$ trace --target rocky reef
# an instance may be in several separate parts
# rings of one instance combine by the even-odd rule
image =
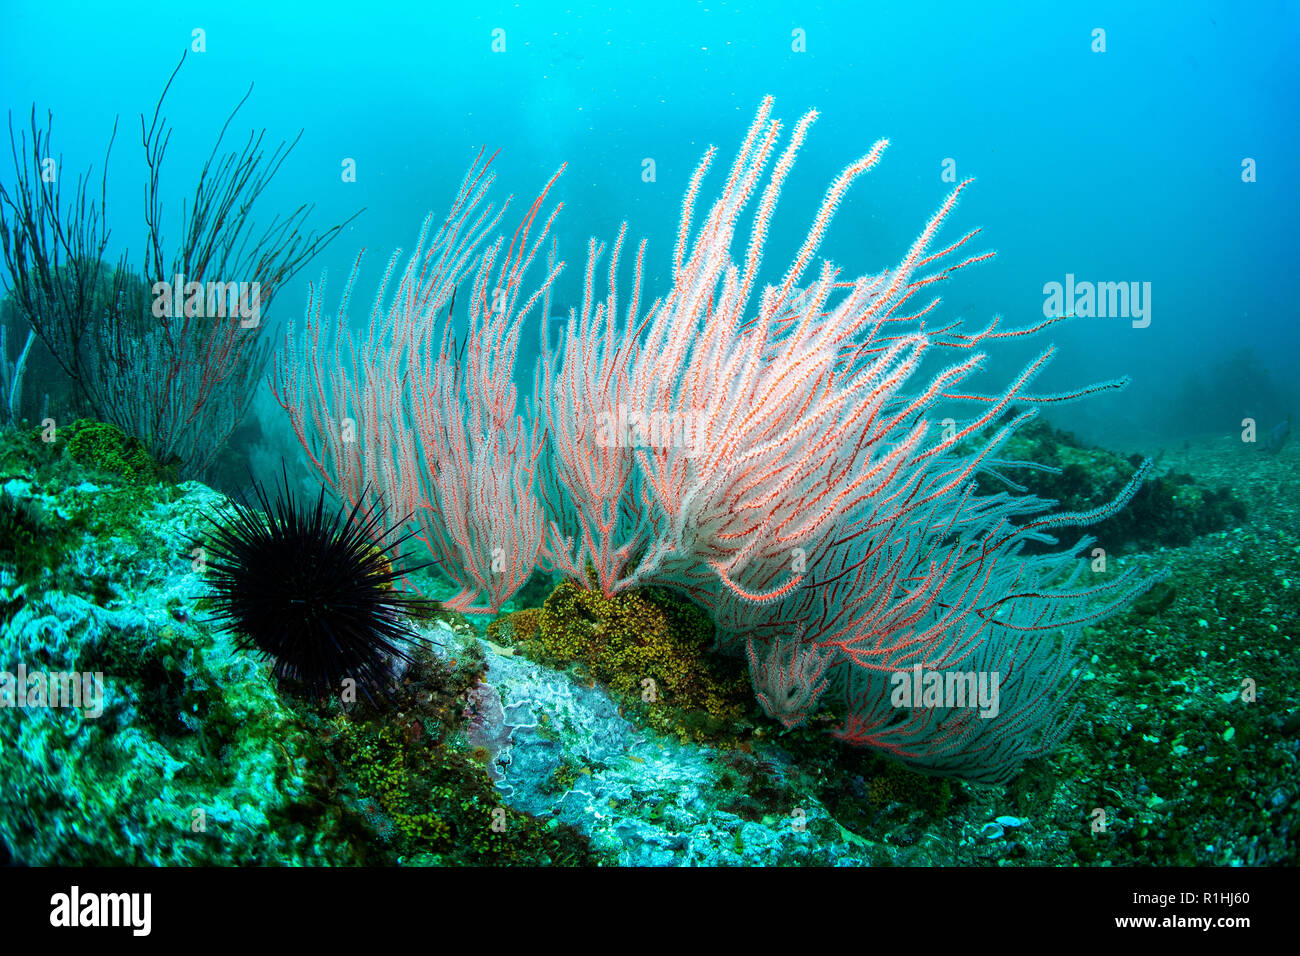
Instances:
[[[826,734],[836,715],[822,711],[803,728],[783,732],[759,713],[740,662],[714,655],[708,617],[670,591],[633,591],[612,600],[574,585],[539,581],[490,625],[436,608],[412,622],[426,642],[381,705],[305,699],[277,682],[269,664],[238,650],[233,635],[209,623],[208,590],[194,548],[208,517],[230,512],[227,498],[196,482],[177,483],[111,432],[85,424],[46,442],[39,431],[0,431],[0,672],[97,674],[103,682],[96,706],[52,707],[47,700],[0,708],[0,862],[21,864],[238,865],[857,865],[1295,862],[1297,798],[1294,767],[1300,748],[1293,642],[1299,618],[1292,448],[1268,462],[1274,476],[1248,492],[1256,519],[1144,556],[1172,570],[1168,585],[1126,616],[1089,631],[1079,696],[1087,712],[1064,748],[1000,788],[921,776],[875,754],[843,748]],[[1221,449],[1175,464],[1206,475],[1205,487],[1241,486],[1244,465]],[[432,577],[419,580],[432,595],[442,585]]]

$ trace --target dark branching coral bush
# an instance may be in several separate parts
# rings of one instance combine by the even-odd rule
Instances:
[[[157,461],[179,459],[186,474],[201,475],[247,411],[271,353],[260,324],[280,287],[347,225],[346,221],[319,234],[305,226],[313,207],[310,203],[260,228],[252,216],[255,204],[296,144],[282,142],[267,154],[262,133],[251,134],[239,150],[222,152],[222,142],[251,89],[226,118],[184,209],[175,244],[164,243],[163,163],[172,130],[161,110],[184,59],[182,55],[149,119],[139,116],[147,171],[144,216],[147,228],[144,259],[136,268],[123,257],[114,263],[106,259],[110,231],[106,218],[107,166],[116,132],[115,123],[96,191],[88,173],[76,179],[69,196],[63,192],[64,175],[46,176],[46,163],[53,161],[52,113],[42,128],[33,105],[29,132],[10,131],[14,177],[11,190],[0,184],[0,243],[10,295],[22,320],[36,333],[74,385],[78,402],[92,417],[116,425],[142,442]],[[230,289],[255,291],[255,319],[233,311]],[[178,275],[184,286],[160,309],[159,282],[169,289]]]

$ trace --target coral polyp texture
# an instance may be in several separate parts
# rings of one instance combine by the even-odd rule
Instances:
[[[235,502],[230,520],[212,517],[208,534],[196,540],[196,552],[211,589],[213,622],[234,632],[237,646],[274,661],[274,674],[314,696],[355,699],[357,691],[372,702],[382,701],[399,665],[410,664],[410,648],[421,640],[406,620],[427,602],[393,586],[405,573],[396,569],[378,543],[392,540],[393,530],[384,525],[388,512],[379,506],[326,509],[323,489],[313,506],[303,504],[291,493],[286,481],[272,503],[262,485],[254,485],[259,509]]]
[[[765,283],[761,273],[773,212],[817,114],[805,113],[788,135],[765,98],[713,202],[696,225],[696,211],[717,151],[711,146],[687,184],[668,288],[644,308],[642,241],[629,276],[621,274],[626,224],[611,246],[590,241],[581,304],[572,308],[555,344],[544,335],[528,417],[516,410],[515,364],[521,332],[529,317],[550,315],[551,289],[562,268],[552,246],[538,270],[556,212],[543,212],[552,176],[507,243],[488,237],[504,212],[485,200],[494,176],[479,154],[437,231],[429,218],[405,267],[391,260],[363,338],[354,337],[349,292],[333,317],[324,312],[323,288],[312,289],[304,331],[292,331],[276,365],[276,393],[321,480],[354,508],[380,494],[413,517],[414,538],[459,588],[448,604],[461,611],[495,613],[539,566],[611,597],[648,584],[685,594],[714,618],[717,650],[746,658],[762,709],[789,729],[822,710],[837,714],[836,738],[886,752],[919,769],[984,782],[1000,782],[1063,739],[1074,713],[1066,702],[1080,629],[1126,608],[1152,581],[1134,569],[1101,575],[1080,556],[1092,540],[1081,534],[1062,549],[1052,531],[1085,527],[1114,515],[1136,493],[1151,464],[1143,463],[1110,501],[1086,511],[1056,513],[1047,499],[988,488],[1025,463],[1002,456],[1009,439],[1045,405],[1122,387],[1118,380],[1047,395],[1030,388],[1055,351],[1046,346],[1003,389],[984,394],[967,383],[993,345],[1034,336],[1060,319],[1006,329],[997,318],[973,329],[941,317],[938,284],[993,253],[967,251],[978,230],[941,242],[938,235],[970,181],[955,187],[893,267],[855,275],[816,255],[848,188],[880,161],[888,142],[880,140],[832,180],[794,257]],[[449,325],[439,321],[458,285],[468,280],[468,333],[462,363]],[[899,702],[900,676],[927,690]],[[360,410],[356,442],[338,426]]]

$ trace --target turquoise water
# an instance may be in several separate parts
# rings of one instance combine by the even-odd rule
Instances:
[[[34,158],[68,194],[84,171],[108,218],[103,258],[160,279],[148,259],[146,135],[167,82],[159,236],[171,249],[214,141],[229,120],[219,155],[265,130],[264,155],[299,137],[251,209],[232,208],[217,236],[305,209],[296,231],[342,229],[286,279],[254,322],[291,420],[258,373],[222,400],[204,404],[194,448],[120,409],[167,378],[166,345],[122,318],[133,283],[93,300],[99,337],[77,354],[44,331],[21,378],[26,322],[13,269],[6,269],[0,457],[0,864],[1268,865],[1296,863],[1300,489],[1289,432],[1300,362],[1296,314],[1297,5],[1057,4],[790,5],[706,2],[654,6],[350,4],[6,5],[0,16],[0,87],[20,159],[0,161],[8,224],[30,179],[22,138],[52,114],[52,147]],[[346,330],[386,341],[389,317],[369,309],[391,256],[414,251],[426,214],[436,231],[475,157],[490,156],[504,242],[561,166],[543,207],[563,270],[522,333],[513,377],[524,423],[535,422],[534,365],[583,311],[588,239],[611,244],[626,225],[622,283],[644,238],[642,309],[674,289],[674,252],[687,184],[708,147],[718,152],[692,212],[700,229],[766,96],[786,141],[808,109],[818,113],[769,219],[758,284],[780,284],[835,177],[887,137],[882,160],[852,184],[817,250],[851,279],[892,270],[957,184],[970,180],[929,253],[978,230],[951,258],[983,257],[906,302],[930,337],[909,390],[974,354],[934,329],[1021,328],[1072,315],[1033,339],[990,340],[982,368],[916,406],[892,383],[819,415],[821,391],[776,409],[763,403],[820,358],[785,367],[803,326],[780,316],[752,368],[785,368],[767,387],[735,390],[708,462],[717,480],[693,485],[638,459],[611,512],[583,510],[552,419],[510,448],[550,444],[540,463],[457,498],[471,530],[421,524],[437,481],[455,470],[426,426],[398,481],[365,438],[351,487],[328,458],[329,506],[373,503],[376,484],[394,513],[371,519],[344,556],[332,550],[348,509],[317,535],[245,512],[243,533],[215,541],[210,526],[240,520],[229,502],[258,483],[314,508],[333,424],[316,429],[278,373],[316,379],[286,342],[335,309],[361,255]],[[954,755],[944,744],[981,735],[980,723],[917,730],[906,722],[930,704],[885,703],[889,680],[923,663],[1013,680],[1004,703],[1026,726]],[[958,429],[1050,345],[1034,396],[1105,386],[1077,403],[1011,398],[961,442],[944,434],[826,526],[807,517],[905,442],[922,413]],[[446,413],[451,395],[411,386],[442,340],[432,336],[385,367],[358,344],[324,356],[322,380],[355,360],[394,390],[348,406],[364,429],[413,401]],[[329,691],[356,661],[330,658],[378,619],[420,650],[368,659],[395,681],[358,701]],[[817,435],[837,453],[800,472],[778,450],[829,420],[852,419],[881,393],[882,433]],[[12,697],[22,672],[85,671],[94,714]],[[862,630],[903,644],[884,653],[842,636],[844,571],[895,615]],[[671,381],[722,320],[710,312],[646,382]],[[435,311],[464,345],[472,295],[464,274]],[[868,361],[846,344],[819,380],[832,393]],[[604,387],[587,383],[569,416],[589,430]],[[1034,494],[1077,519],[1039,534]],[[530,544],[518,516],[545,495],[546,526]],[[119,382],[109,400],[73,386],[75,374]],[[755,198],[729,251],[743,265]],[[301,632],[327,648],[323,667],[293,643]],[[171,375],[183,377],[204,355],[178,349]],[[620,558],[580,538],[604,525]],[[880,355],[887,325],[853,333]],[[473,570],[419,566],[455,551]],[[697,380],[704,391],[725,379],[721,360]],[[786,430],[743,431],[763,411]],[[572,461],[597,457],[579,427]],[[619,578],[645,562],[644,592]],[[1009,421],[1006,443],[977,456]],[[755,513],[777,525],[735,529]]]
[[[983,241],[999,258],[954,283],[946,305],[972,317],[1040,315],[1046,282],[1079,280],[1152,283],[1153,315],[1148,329],[1100,319],[1060,329],[1054,338],[1071,361],[1047,372],[1047,390],[1131,374],[1130,392],[1063,412],[1066,421],[1099,441],[1149,440],[1171,416],[1186,421],[1195,411],[1170,406],[1187,373],[1234,349],[1253,348],[1276,379],[1297,378],[1290,226],[1298,210],[1285,165],[1297,150],[1295,4],[1121,4],[927,4],[898,8],[829,3],[800,8],[760,3],[673,3],[661,10],[617,5],[387,4],[363,11],[350,4],[138,4],[111,14],[90,5],[5,4],[0,84],[6,106],[20,121],[32,104],[55,110],[57,145],[70,169],[99,162],[115,115],[122,119],[109,182],[113,248],[140,248],[138,113],[148,111],[195,28],[206,31],[206,53],[191,55],[168,100],[177,129],[168,158],[174,183],[189,182],[231,106],[254,83],[234,133],[265,127],[272,144],[303,130],[302,142],[263,200],[269,210],[315,202],[314,224],[333,225],[363,206],[367,211],[305,271],[280,305],[285,317],[296,315],[308,281],[326,267],[339,283],[360,247],[369,250],[359,287],[371,290],[391,250],[411,245],[425,211],[442,209],[476,148],[499,149],[500,190],[530,199],[561,162],[570,164],[554,195],[566,204],[557,227],[568,268],[556,304],[576,300],[588,236],[611,240],[624,219],[633,238],[648,238],[648,284],[663,287],[684,185],[707,143],[729,154],[766,93],[789,123],[811,107],[821,112],[774,224],[770,261],[785,261],[830,176],[882,136],[893,142],[883,163],[852,191],[827,241],[826,254],[852,268],[884,268],[945,195],[944,160],[976,181],[951,229],[984,227]],[[355,158],[357,182],[342,183],[340,163]],[[1241,163],[1256,161],[1257,182],[1243,184]],[[641,181],[646,157],[656,163],[656,182]],[[1105,29],[1105,53],[1093,52],[1093,30]],[[504,30],[504,52],[493,52],[494,30]]]

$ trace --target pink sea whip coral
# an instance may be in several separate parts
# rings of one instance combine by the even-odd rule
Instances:
[[[353,506],[369,494],[383,497],[398,515],[409,515],[416,525],[415,537],[461,590],[444,603],[458,610],[495,612],[525,581],[533,569],[545,526],[532,490],[538,440],[516,412],[513,372],[520,328],[547,293],[562,265],[554,265],[538,289],[525,294],[521,281],[545,241],[558,207],[531,234],[557,171],[532,206],[502,254],[502,239],[488,240],[503,211],[484,201],[494,177],[480,150],[439,229],[432,230],[434,216],[427,217],[390,301],[385,302],[401,253],[393,254],[377,295],[364,340],[356,340],[349,328],[349,307],[359,256],[338,311],[332,317],[323,312],[324,282],[310,292],[305,335],[300,340],[292,330],[276,364],[272,387],[309,459],[329,488]],[[468,279],[469,327],[463,368],[448,320],[439,335],[439,315]]]
[[[386,462],[399,447],[407,496],[424,542],[462,588],[454,602],[467,610],[497,610],[538,561],[610,596],[635,585],[658,584],[685,591],[714,613],[723,650],[747,653],[763,707],[790,727],[837,698],[844,741],[886,750],[917,767],[983,781],[1000,781],[1064,736],[1073,714],[1063,704],[1080,628],[1122,609],[1148,584],[1133,571],[1092,582],[1078,554],[1091,538],[1056,554],[1026,556],[1025,542],[1052,542],[1050,528],[1090,525],[1122,507],[1143,480],[1145,465],[1115,502],[1088,514],[1050,514],[1051,502],[987,488],[989,477],[1027,463],[1002,460],[998,450],[1040,406],[1122,386],[1112,381],[1062,394],[1035,394],[1029,386],[1054,353],[1044,349],[1000,392],[982,395],[963,384],[986,359],[979,349],[1005,338],[1032,336],[1057,320],[1006,330],[997,318],[977,330],[938,320],[937,282],[992,254],[964,252],[977,230],[941,247],[936,237],[968,182],[954,189],[894,267],[849,279],[828,260],[812,266],[833,216],[852,183],[878,163],[888,143],[882,139],[832,181],[798,250],[774,284],[759,284],[772,213],[817,113],[806,113],[778,152],[782,128],[764,99],[717,198],[695,229],[695,207],[717,151],[710,148],[687,186],[668,293],[640,312],[644,242],[639,247],[625,308],[620,310],[619,271],[626,226],[612,246],[600,294],[603,244],[590,241],[583,296],[554,348],[544,337],[531,430],[514,413],[513,364],[520,324],[559,274],[553,253],[538,288],[525,298],[518,286],[548,230],[530,246],[525,240],[541,199],[525,218],[496,281],[505,305],[487,310],[488,281],[500,240],[481,253],[473,289],[468,367],[457,365],[446,333],[432,367],[432,314],[424,308],[397,310],[392,343],[378,350],[397,386],[396,415],[354,453]],[[1001,706],[981,711],[968,702],[914,700],[900,707],[889,694],[893,674],[913,668],[997,675]],[[366,370],[343,374],[333,403],[316,399],[313,420],[325,422]],[[477,200],[462,189],[448,222],[465,222]],[[313,444],[300,403],[285,397],[305,446]],[[746,210],[753,208],[741,261],[731,255]],[[314,455],[331,485],[356,488]],[[459,241],[454,228],[425,254]],[[450,271],[437,288],[460,280]]]
[[[756,696],[765,713],[790,729],[803,723],[827,686],[826,671],[833,658],[832,652],[820,650],[814,642],[805,640],[801,627],[793,641],[784,642],[778,634],[760,657],[756,649],[755,639],[752,634],[745,646]]]

